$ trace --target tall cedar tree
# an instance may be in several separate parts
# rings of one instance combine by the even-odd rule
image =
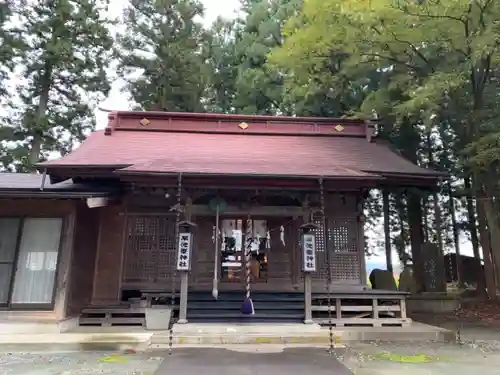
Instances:
[[[14,64],[13,58],[16,50],[17,44],[13,38],[9,27],[7,26],[10,20],[12,14],[11,9],[11,5],[9,1],[0,1],[0,103],[3,110],[9,101],[7,89],[6,91],[10,73],[11,74]],[[10,159],[9,153],[10,153],[7,141],[13,137],[13,129],[6,123],[6,119],[2,117],[0,120],[0,172],[4,169],[3,165]]]
[[[205,96],[205,108],[208,112],[223,113],[233,113],[237,110],[234,106],[234,100],[236,88],[236,81],[238,70],[236,54],[236,47],[238,40],[237,25],[235,21],[229,21],[219,18],[212,25],[208,32],[208,36],[203,48],[205,63],[210,69],[210,73],[207,78]]]
[[[202,47],[205,35],[202,25],[195,19],[203,15],[203,8],[200,2],[195,0],[132,0],[123,15],[123,31],[118,36],[117,54],[119,62],[118,72],[120,77],[125,80],[132,98],[141,109],[189,112],[198,112],[203,111],[202,99],[205,89],[205,68]]]
[[[13,130],[12,137],[8,140],[17,141],[17,147],[11,148],[2,162],[9,168],[19,171],[32,170],[35,164],[52,152],[68,153],[76,141],[82,141],[87,133],[94,128],[94,120],[92,114],[92,106],[104,98],[110,87],[105,69],[111,55],[112,41],[107,28],[108,22],[103,16],[108,3],[103,0],[39,0],[30,2],[20,1],[14,2],[13,15],[19,20],[12,31],[17,43],[22,43],[16,62],[21,78],[16,87],[17,96],[11,102],[11,111],[9,115],[9,125]]]
[[[299,10],[303,0],[247,0],[242,2],[242,9],[245,14],[245,18],[239,21],[239,34],[236,49],[238,61],[238,74],[236,82],[236,91],[234,104],[236,111],[241,113],[274,115],[279,114],[292,114],[290,109],[286,102],[282,75],[273,67],[267,64],[268,54],[272,49],[281,46],[283,41],[282,28],[286,21]]]

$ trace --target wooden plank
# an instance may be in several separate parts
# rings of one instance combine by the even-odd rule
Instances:
[[[373,311],[373,306],[341,306],[341,311],[348,312],[369,312]],[[392,306],[388,306],[378,305],[378,312],[400,312],[400,307],[396,305]],[[328,311],[328,305],[315,305],[311,307],[313,311]],[[336,306],[331,306],[331,312],[336,311]]]
[[[383,305],[379,305],[378,310],[379,308],[379,312],[399,312],[400,310],[400,306],[396,305],[389,305],[387,306]]]
[[[98,318],[82,317],[78,320],[80,325],[85,324],[96,324],[105,325],[110,326],[108,325],[129,324],[145,324],[145,317],[133,317],[111,318]]]
[[[409,325],[410,321],[397,318],[381,318],[377,319],[369,318],[344,318],[332,320],[332,325],[343,326],[347,324],[349,325],[356,326],[398,326]],[[322,324],[328,324],[328,318],[322,318],[320,319],[313,319],[315,323]]]
[[[144,308],[116,308],[112,309],[106,308],[84,308],[86,309],[82,310],[82,314],[108,314],[106,313],[115,314],[130,314],[145,313],[145,312]]]
[[[393,300],[398,301],[406,298],[406,294],[397,295],[399,294],[357,294],[350,292],[348,293],[332,293],[331,295],[325,294],[313,294],[313,300],[320,299],[329,299],[327,298],[336,299],[349,299],[372,300],[373,298],[387,300]]]

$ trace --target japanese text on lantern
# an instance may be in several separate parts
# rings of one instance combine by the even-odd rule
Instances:
[[[191,237],[191,233],[179,233],[179,241],[177,259],[177,271],[188,271],[190,267],[190,257]]]
[[[314,234],[303,234],[303,268],[304,272],[316,272],[316,263],[315,242],[315,238]]]

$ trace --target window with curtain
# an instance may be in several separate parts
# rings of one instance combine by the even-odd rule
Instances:
[[[22,220],[10,218],[12,219],[0,219],[0,267],[4,267],[0,271],[0,303],[14,305],[51,305],[53,298],[56,272],[58,261],[59,249],[63,222],[61,218],[26,218]],[[14,231],[18,234],[21,227],[20,234],[13,235]],[[9,289],[11,291],[9,300]]]
[[[13,272],[14,272],[15,259],[19,229],[21,221],[19,218],[0,218],[0,305],[8,303],[9,294]]]

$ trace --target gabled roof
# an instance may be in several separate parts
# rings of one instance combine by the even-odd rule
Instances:
[[[48,169],[49,173],[52,169],[113,168],[119,174],[164,174],[184,172],[189,174],[224,175],[315,177],[360,179],[382,178],[386,175],[401,175],[435,179],[442,175],[436,172],[418,167],[394,152],[386,145],[373,138],[373,128],[363,121],[325,118],[306,118],[151,112],[119,112],[110,114],[108,128],[92,133],[80,147],[61,159],[41,163],[39,167]]]
[[[48,181],[44,184],[43,175],[32,173],[20,173],[0,172],[0,197],[39,197],[62,198],[78,198],[101,197],[109,196],[113,192],[107,189],[86,184],[73,183],[70,179],[56,184],[50,184]]]

